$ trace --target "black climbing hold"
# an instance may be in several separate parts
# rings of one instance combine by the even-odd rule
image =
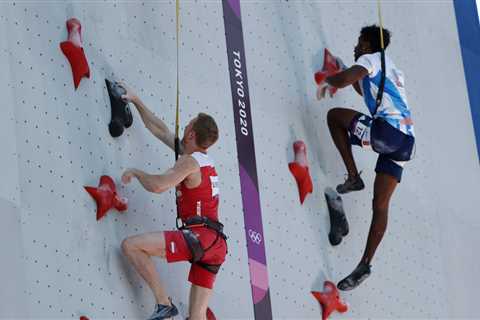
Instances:
[[[110,100],[111,110],[111,120],[109,124],[109,131],[112,137],[118,137],[124,132],[124,128],[128,128],[132,125],[133,121],[133,117],[130,109],[128,105],[121,97],[122,95],[126,94],[126,90],[118,84],[105,79],[106,85]]]
[[[343,237],[347,235],[349,231],[348,221],[347,221],[343,207],[343,203],[341,198],[332,188],[327,188],[325,191],[325,196],[329,212],[330,221],[330,225],[329,240],[332,246],[335,246],[341,243]]]

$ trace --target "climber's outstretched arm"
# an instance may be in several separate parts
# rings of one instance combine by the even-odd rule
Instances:
[[[353,85],[357,92],[362,93],[358,84],[358,81],[362,79],[368,75],[368,70],[363,67],[358,65],[355,65],[351,67],[334,75],[327,77],[325,81],[331,86],[339,88],[343,88],[349,85]]]

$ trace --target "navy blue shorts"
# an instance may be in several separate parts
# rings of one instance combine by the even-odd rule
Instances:
[[[353,145],[357,145],[366,148],[370,147],[379,154],[375,170],[378,173],[384,173],[395,177],[400,183],[405,162],[411,159],[415,141],[414,137],[406,134],[395,128],[382,118],[373,119],[367,115],[359,113],[351,122],[349,130],[350,141]]]

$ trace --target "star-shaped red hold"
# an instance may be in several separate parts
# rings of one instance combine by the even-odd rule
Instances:
[[[207,320],[216,320],[216,317],[213,312],[208,306],[207,308],[207,310],[206,314]],[[187,317],[186,320],[188,320],[191,318]]]
[[[98,220],[105,216],[108,210],[114,208],[119,211],[123,211],[127,210],[127,200],[123,198],[119,197],[116,191],[116,187],[114,182],[112,178],[105,175],[100,178],[99,186],[95,187],[85,186],[86,191],[94,198],[97,204],[97,220]]]
[[[335,284],[329,281],[324,281],[324,292],[312,291],[312,294],[322,306],[322,320],[326,320],[334,310],[344,314],[348,309],[348,306],[340,300],[340,296],[338,290],[335,285]]]
[[[320,85],[327,77],[335,74],[339,72],[341,70],[340,69],[337,64],[336,58],[331,54],[327,48],[325,48],[324,53],[324,60],[322,70],[319,71],[315,73],[314,78],[317,85]],[[330,96],[334,95],[338,89],[339,88],[331,87],[330,86],[329,91]]]

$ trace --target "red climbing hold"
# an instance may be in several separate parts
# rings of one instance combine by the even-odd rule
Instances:
[[[319,85],[323,83],[327,77],[335,74],[339,72],[340,70],[339,66],[338,66],[336,57],[331,54],[327,48],[325,48],[324,53],[324,60],[322,70],[315,73],[314,78],[317,85]],[[328,89],[331,98],[335,94],[338,89],[330,85]]]
[[[294,150],[295,158],[294,162],[289,163],[289,168],[295,179],[299,190],[300,201],[303,205],[306,195],[313,192],[313,186],[311,178],[309,171],[308,162],[306,155],[306,147],[304,142],[299,140],[299,141],[294,142],[293,146]]]
[[[75,89],[77,89],[82,78],[85,77],[90,78],[90,72],[89,68],[82,45],[81,30],[81,25],[79,20],[75,18],[71,18],[66,22],[68,33],[68,40],[61,43],[60,46],[62,51],[67,58],[71,66],[74,81],[74,85]]]
[[[123,198],[119,197],[116,191],[116,187],[112,178],[105,175],[100,178],[99,187],[93,187],[85,186],[86,191],[94,198],[97,204],[97,220],[101,219],[102,217],[106,215],[107,211],[113,208],[117,209],[119,211],[123,211],[127,210],[127,200]]]
[[[208,306],[207,311],[207,320],[216,320],[216,317],[210,308]]]
[[[329,281],[324,281],[324,292],[312,291],[312,294],[322,306],[322,320],[326,320],[334,310],[344,314],[348,309],[348,306],[340,300],[340,296],[338,290],[335,285],[335,284]]]
[[[81,316],[80,319],[81,320],[89,320],[89,318],[85,316]]]
[[[206,314],[207,320],[216,320],[216,317],[213,312],[208,306],[207,308],[207,310]],[[191,318],[187,317],[186,320],[188,320]]]

